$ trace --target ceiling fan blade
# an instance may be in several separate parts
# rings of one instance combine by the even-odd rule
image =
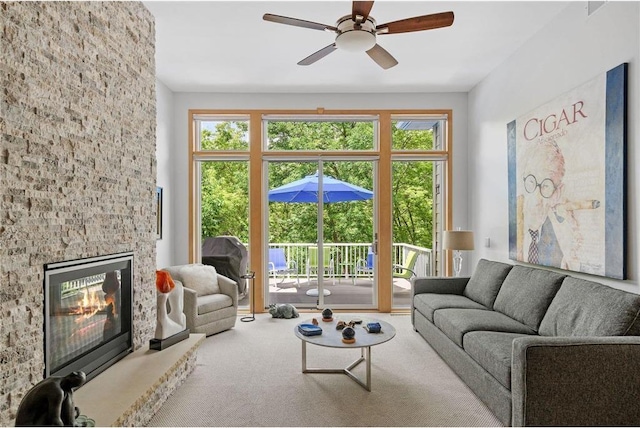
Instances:
[[[337,28],[332,26],[314,22],[293,18],[277,15],[267,13],[263,15],[263,20],[278,23],[294,26],[324,31],[324,30],[337,31]]]
[[[377,43],[375,46],[367,51],[366,52],[379,66],[386,70],[398,64],[397,60],[383,48]]]
[[[323,58],[337,49],[336,45],[337,44],[333,43],[325,47],[305,58],[297,63],[299,65],[310,65]]]
[[[363,16],[363,21],[367,19],[375,1],[353,1],[352,8],[352,20],[356,22],[356,15]]]
[[[454,13],[450,11],[446,12],[421,16],[404,19],[379,25],[375,28],[378,34],[393,34],[410,32],[434,29],[445,27],[452,25],[454,20]]]

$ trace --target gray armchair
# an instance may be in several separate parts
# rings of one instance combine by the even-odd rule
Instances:
[[[169,272],[174,281],[180,281],[184,287],[184,312],[186,317],[187,327],[192,333],[203,333],[208,336],[232,328],[235,324],[237,316],[238,300],[238,287],[236,282],[222,275],[217,274],[217,280],[219,289],[219,293],[215,293],[202,295],[202,292],[189,288],[180,272],[182,268],[190,265],[180,265],[163,268]]]

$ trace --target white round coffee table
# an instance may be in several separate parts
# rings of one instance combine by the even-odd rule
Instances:
[[[312,323],[311,319],[298,323],[294,328],[294,333],[302,342],[302,373],[340,373],[345,374],[367,390],[371,392],[371,347],[391,340],[396,334],[395,328],[387,322],[371,318],[355,316],[335,316],[332,322],[323,322],[321,316],[316,318],[323,331],[321,335],[313,336],[305,336],[299,332],[298,325],[302,323]],[[361,348],[361,357],[344,369],[332,368],[307,368],[306,343],[320,346],[345,349],[356,348]],[[335,328],[338,320],[348,322],[355,318],[362,319],[362,324],[355,325],[354,329],[356,333],[354,343],[343,343],[342,338],[342,331]],[[364,382],[350,371],[363,361],[366,362],[365,378]],[[363,328],[369,322],[378,322],[381,326],[381,333],[369,333]]]

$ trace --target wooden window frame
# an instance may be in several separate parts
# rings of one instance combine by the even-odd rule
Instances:
[[[379,242],[378,260],[390,260],[393,236],[392,209],[392,162],[397,159],[414,160],[442,160],[446,180],[443,201],[444,209],[444,229],[450,229],[452,222],[453,168],[453,113],[451,109],[399,110],[327,110],[319,108],[315,110],[263,110],[259,109],[229,110],[188,109],[188,151],[189,239],[189,262],[193,263],[198,253],[197,248],[196,201],[197,191],[196,163],[204,159],[220,160],[229,159],[247,159],[249,163],[249,254],[260,255],[250,258],[248,269],[255,271],[255,287],[254,292],[255,312],[264,312],[265,298],[263,285],[266,269],[262,255],[265,226],[263,218],[264,200],[262,180],[263,176],[263,160],[265,156],[271,157],[276,154],[285,158],[289,156],[299,158],[338,155],[347,158],[365,155],[378,156],[378,201],[377,206]],[[263,116],[282,116],[377,116],[379,124],[379,144],[372,150],[340,152],[306,151],[278,152],[263,150]],[[195,124],[197,116],[228,117],[247,117],[249,121],[249,151],[198,151],[198,138]],[[441,150],[392,150],[392,140],[391,123],[398,117],[419,117],[440,116],[446,119],[445,147]],[[392,312],[392,295],[393,273],[391,263],[380,263],[377,271],[378,279],[378,312]],[[451,275],[451,255],[446,258],[446,274]]]

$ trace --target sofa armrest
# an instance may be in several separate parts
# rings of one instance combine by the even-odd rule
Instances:
[[[197,299],[197,292],[194,290],[183,286],[183,302],[184,300],[183,313],[185,314],[187,322],[187,328],[192,329],[194,328],[191,324],[198,314]],[[179,281],[174,279],[174,282],[181,282]]]
[[[238,287],[237,283],[233,280],[223,275],[218,274],[218,284],[220,288],[221,293],[230,296],[232,300],[234,308],[238,306]]]
[[[512,356],[512,426],[578,426],[582,425],[597,426],[637,425],[640,420],[640,407],[637,402],[640,395],[640,337],[552,337],[530,336],[513,340]]]
[[[463,292],[470,278],[468,277],[416,277],[412,279],[412,297],[418,294],[426,293],[445,294],[455,294],[462,295]]]

